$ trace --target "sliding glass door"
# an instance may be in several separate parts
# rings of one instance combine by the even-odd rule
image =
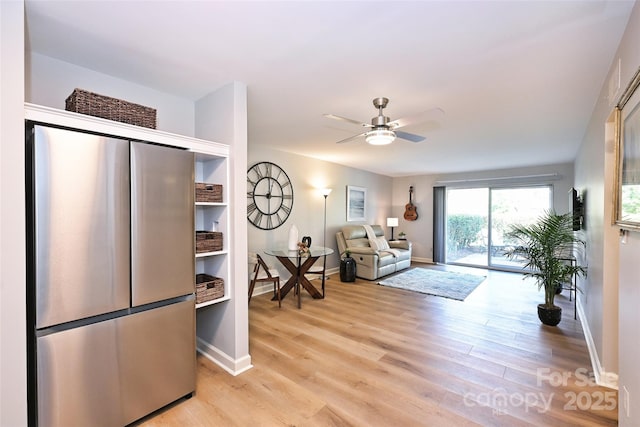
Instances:
[[[471,188],[469,189],[451,189],[447,190],[446,211],[446,262],[480,266],[487,266],[488,258],[488,231],[489,193],[488,188]]]
[[[504,250],[517,242],[511,240],[506,236],[512,224],[530,225],[547,210],[551,208],[551,187],[547,186],[539,187],[505,188],[493,188],[490,193],[491,205],[490,216],[491,220],[489,265],[497,267],[518,268],[522,267],[521,261],[507,259],[504,255]]]
[[[531,224],[546,210],[551,208],[552,193],[551,186],[541,186],[498,188],[487,187],[464,189],[448,189],[446,201],[446,263],[512,269],[521,268],[522,264],[516,260],[509,260],[504,255],[504,250],[516,243],[509,240],[506,235],[512,224]]]

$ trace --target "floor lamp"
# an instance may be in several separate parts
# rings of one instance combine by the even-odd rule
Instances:
[[[326,247],[326,219],[327,215],[326,214],[327,198],[333,189],[329,188],[324,188],[319,191],[324,198],[324,211],[323,234],[323,247],[327,248]],[[322,284],[322,289],[323,299],[325,294],[326,264],[326,255],[324,255],[323,263]]]

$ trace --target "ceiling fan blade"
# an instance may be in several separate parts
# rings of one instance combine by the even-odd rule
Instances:
[[[338,144],[348,142],[359,137],[364,136],[368,133],[367,132],[363,132],[365,133],[358,134],[336,142]]]
[[[324,114],[323,116],[327,118],[343,121],[365,127],[372,127],[372,125],[351,119],[336,115],[332,114]]]
[[[438,107],[436,107],[417,114],[398,119],[392,121],[388,124],[392,130],[402,127],[421,122],[426,120],[436,115],[440,115],[444,114],[444,110]]]
[[[401,131],[393,131],[396,135],[396,137],[400,138],[416,143],[424,141],[426,138],[422,136],[405,132]]]

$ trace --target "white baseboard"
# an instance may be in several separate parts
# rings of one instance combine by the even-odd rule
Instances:
[[[229,373],[234,376],[238,375],[253,367],[251,363],[251,356],[247,355],[237,360],[232,358],[220,350],[209,343],[197,337],[197,351],[217,365],[219,366]]]
[[[339,267],[335,267],[333,268],[329,268],[326,270],[326,274],[328,275],[338,273],[340,272],[340,268]]]
[[[255,296],[273,292],[273,284],[271,283],[262,283],[264,284],[255,287],[252,296]]]
[[[577,305],[578,316],[580,320],[588,349],[596,383],[601,386],[602,386],[618,390],[618,375],[615,373],[605,371],[601,365],[595,344],[581,303],[582,301],[578,298]]]

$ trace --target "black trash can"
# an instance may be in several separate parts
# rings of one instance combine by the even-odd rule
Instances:
[[[356,261],[348,255],[343,259],[341,260],[340,267],[340,280],[343,282],[355,282],[356,274]]]

